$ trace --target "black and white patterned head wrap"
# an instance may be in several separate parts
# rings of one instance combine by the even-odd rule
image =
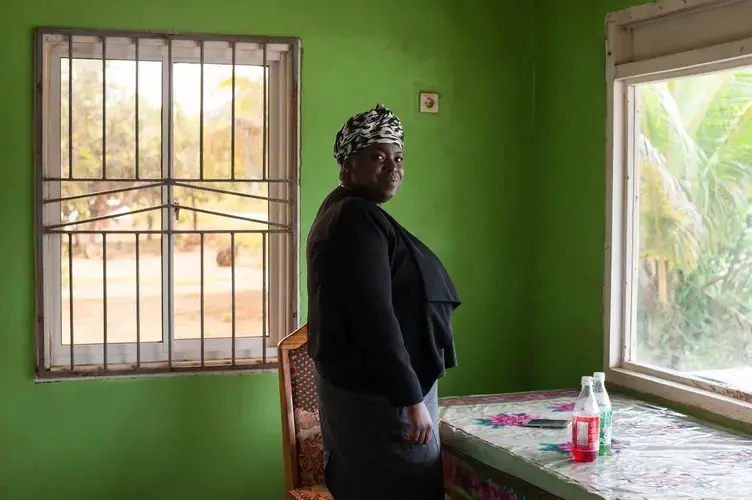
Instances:
[[[339,165],[343,165],[347,158],[353,154],[373,144],[396,144],[402,148],[404,143],[404,135],[401,120],[382,104],[378,104],[375,108],[351,117],[340,129],[336,136],[334,147],[334,155]]]

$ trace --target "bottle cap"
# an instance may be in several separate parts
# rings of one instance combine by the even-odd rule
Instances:
[[[594,380],[599,381],[605,381],[605,373],[601,372],[595,372],[593,376]]]
[[[581,380],[583,386],[584,385],[592,385],[593,383],[593,378],[589,376],[583,376]]]

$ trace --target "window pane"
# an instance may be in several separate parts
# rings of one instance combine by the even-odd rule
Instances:
[[[203,182],[193,182],[187,186],[175,186],[174,191],[174,198],[180,205],[178,216],[174,222],[174,229],[184,231],[217,230],[265,230],[269,228],[265,222],[269,218],[268,183],[234,182],[213,183]]]
[[[102,85],[103,73],[101,60],[76,58],[72,61],[73,79],[70,83],[70,60],[66,57],[60,59],[61,145],[61,176],[69,177],[69,165],[70,125],[73,125],[73,160],[75,177],[100,177],[102,173]],[[108,59],[106,67],[107,89],[105,112],[107,125],[106,130],[107,176],[111,178],[130,178],[135,176],[136,152],[136,97],[136,61]],[[139,106],[138,129],[139,134],[138,155],[140,177],[157,178],[161,176],[162,62],[141,60],[139,64],[138,102]],[[73,93],[72,112],[72,122],[69,122],[69,92]]]
[[[261,337],[262,317],[262,237],[258,234],[238,234],[235,238],[235,254],[233,263],[231,239],[228,234],[204,234],[203,292],[204,296],[203,321],[205,338],[231,338],[233,325],[232,289],[233,285],[233,264],[235,279],[235,338]],[[176,235],[174,290],[175,339],[179,340],[200,338],[202,317],[201,300],[201,236],[197,234]]]
[[[68,237],[65,233],[60,240],[61,343],[69,346],[71,333],[71,291],[73,296],[73,334],[76,345],[98,344],[104,341],[105,288],[107,297],[107,341],[114,344],[136,342],[138,325],[141,342],[162,342],[162,321],[161,234],[140,234],[138,253],[140,310],[137,323],[136,231],[161,231],[161,209],[147,210],[161,205],[162,189],[135,180],[137,158],[139,163],[139,177],[159,179],[161,175],[162,125],[162,62],[140,60],[138,80],[138,149],[136,145],[136,60],[108,59],[103,73],[100,42],[90,42],[90,58],[74,58],[71,83],[68,57],[60,61],[61,176],[69,176],[68,147],[73,146],[73,180],[58,183],[60,220],[72,234],[72,248],[68,249]],[[106,128],[107,180],[82,180],[102,176],[102,127],[103,105],[106,112]],[[114,44],[108,44],[108,54],[135,53],[135,45]],[[107,278],[104,282],[104,246],[101,232],[106,232]],[[102,83],[106,74],[106,97],[103,101]],[[70,124],[68,118],[69,108],[73,111]],[[72,105],[68,99],[72,91]]]
[[[232,51],[229,45],[206,42],[204,50],[203,83],[203,178],[226,179],[231,178],[233,161],[232,152],[233,74],[232,65],[212,62],[217,59],[232,61]],[[201,177],[201,129],[202,79],[200,46],[196,44],[189,48],[175,49],[177,56],[197,62],[173,62],[173,77],[174,177],[195,179]],[[235,176],[239,178],[262,178],[264,93],[262,66],[236,64],[235,69],[235,143],[234,154]]]
[[[138,260],[138,284],[135,234],[106,234],[106,282],[104,281],[104,247],[101,234],[82,234],[74,231],[71,238],[73,254],[69,257],[68,236],[63,234],[61,249],[61,295],[62,345],[70,345],[71,290],[74,298],[72,307],[74,339],[76,345],[98,344],[104,342],[104,292],[106,283],[107,327],[108,343],[135,343],[139,324],[141,342],[162,342],[162,319],[161,234],[144,234],[139,237]],[[139,318],[137,322],[137,288],[138,292]]]
[[[632,361],[690,374],[752,391],[752,69],[742,69],[637,86],[639,132],[635,142],[639,173],[639,234],[634,238],[639,244],[635,351]]]
[[[262,234],[241,232],[267,230],[269,217],[268,185],[264,183],[236,182],[191,182],[189,186],[174,186],[173,197],[180,209],[172,224],[179,233],[174,236],[174,337],[177,341],[200,338],[202,321],[205,339],[231,338],[234,326],[236,338],[262,336]],[[237,50],[234,83],[234,124],[233,119],[233,84],[232,47],[229,43],[205,42],[203,58],[203,146],[201,142],[202,94],[201,46],[198,42],[176,41],[173,47],[173,62],[174,164],[175,177],[182,179],[231,179],[233,174],[241,179],[262,177],[264,120],[263,97],[263,70],[261,66],[240,63],[246,50],[240,43]],[[201,307],[202,280],[201,271],[201,231],[210,231],[203,236],[203,311]],[[241,231],[235,235],[233,256],[232,231]],[[235,308],[233,318],[233,271]]]
[[[62,58],[61,63],[61,125],[61,157],[64,173],[68,174],[70,168],[69,161],[69,145],[72,146],[73,176],[93,178],[102,176],[103,95],[102,76],[102,60],[74,58],[72,65],[73,73],[72,86],[73,100],[69,106],[70,64],[68,58]],[[69,111],[72,122],[72,141],[70,137],[69,123]]]

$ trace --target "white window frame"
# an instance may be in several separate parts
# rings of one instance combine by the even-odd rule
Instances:
[[[740,12],[752,12],[752,0],[665,0],[609,14],[606,21],[607,145],[607,173],[604,302],[604,368],[609,379],[616,385],[748,424],[752,422],[752,399],[748,393],[668,370],[629,361],[634,345],[634,332],[638,245],[632,241],[640,219],[637,210],[639,206],[634,144],[636,130],[634,85],[714,72],[752,65],[752,26],[748,36],[718,43],[708,43],[703,41],[724,39],[723,29],[734,23],[708,23],[708,19],[732,18]],[[678,30],[686,33],[686,40],[671,36],[670,47],[656,43],[643,43],[641,48],[633,43],[631,30],[663,21],[669,26],[665,31]],[[656,24],[658,37],[666,36]]]
[[[292,233],[268,233],[263,237],[268,254],[265,282],[266,337],[235,337],[235,359],[239,364],[229,367],[233,372],[240,368],[271,368],[275,360],[277,343],[297,326],[298,297],[299,183],[299,91],[300,45],[297,39],[264,40],[254,43],[252,37],[218,37],[205,41],[204,60],[207,64],[232,64],[232,53],[227,42],[236,41],[235,64],[267,66],[267,180],[290,179],[289,188],[285,182],[268,182],[269,198],[291,198],[291,209],[277,203],[269,202],[269,220],[292,227]],[[61,197],[61,182],[43,182],[38,178],[36,207],[37,233],[37,376],[42,380],[55,380],[73,375],[65,372],[70,366],[70,344],[62,344],[61,277],[61,246],[66,234],[42,234],[41,226],[60,224],[61,203],[42,204],[42,200]],[[188,371],[223,370],[232,358],[232,338],[204,338],[204,367],[196,366],[201,356],[201,339],[168,339],[174,299],[170,278],[174,273],[173,261],[168,259],[168,247],[174,244],[173,237],[162,234],[164,260],[173,270],[162,274],[163,295],[162,341],[140,343],[140,362],[146,369],[134,369],[137,359],[137,343],[107,343],[108,375],[165,372],[172,372],[184,366]],[[36,152],[37,176],[61,177],[60,145],[61,129],[60,103],[61,61],[69,56],[68,36],[57,30],[39,29],[37,33],[37,95],[35,101],[38,136],[42,141]],[[169,63],[201,63],[198,41],[206,38],[169,35],[170,51],[164,39],[141,33],[138,60],[162,62],[162,120],[167,125],[171,110],[169,84]],[[73,57],[98,60],[102,59],[101,37],[107,36],[107,59],[136,60],[133,34],[69,30],[73,37]],[[104,363],[104,344],[75,345],[73,364],[79,367],[102,367]],[[170,126],[163,126],[162,154],[162,180],[168,177]],[[171,227],[172,210],[164,207],[161,211],[162,228]],[[166,185],[162,189],[164,201],[173,197]],[[266,365],[256,363],[265,357]],[[46,85],[51,91],[41,92]],[[227,46],[219,49],[219,42]]]

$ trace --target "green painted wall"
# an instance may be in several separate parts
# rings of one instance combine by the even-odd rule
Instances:
[[[7,266],[0,283],[0,498],[6,500],[199,499],[278,499],[282,497],[282,467],[276,373],[264,374],[38,384],[33,383],[32,136],[32,28],[42,25],[301,36],[304,44],[302,226],[308,228],[321,199],[337,181],[330,147],[337,128],[347,116],[383,100],[404,117],[407,136],[406,187],[389,209],[442,255],[466,302],[455,319],[461,365],[443,384],[444,394],[524,389],[525,281],[531,265],[524,213],[528,197],[521,188],[534,164],[526,141],[531,137],[533,97],[532,3],[524,0],[458,2],[422,0],[360,3],[341,0],[272,2],[229,0],[175,0],[106,2],[90,0],[3,1],[0,10],[0,92],[4,97],[0,110],[0,205],[5,233],[0,258]],[[440,116],[416,113],[418,89],[435,89],[442,93]]]
[[[581,375],[602,368],[603,350],[602,295],[605,231],[605,129],[606,97],[605,76],[605,17],[607,13],[644,2],[637,0],[535,0],[535,139],[537,159],[530,183],[529,201],[535,228],[531,241],[534,262],[530,289],[529,318],[532,360],[530,385],[536,388],[559,388],[577,386]]]

